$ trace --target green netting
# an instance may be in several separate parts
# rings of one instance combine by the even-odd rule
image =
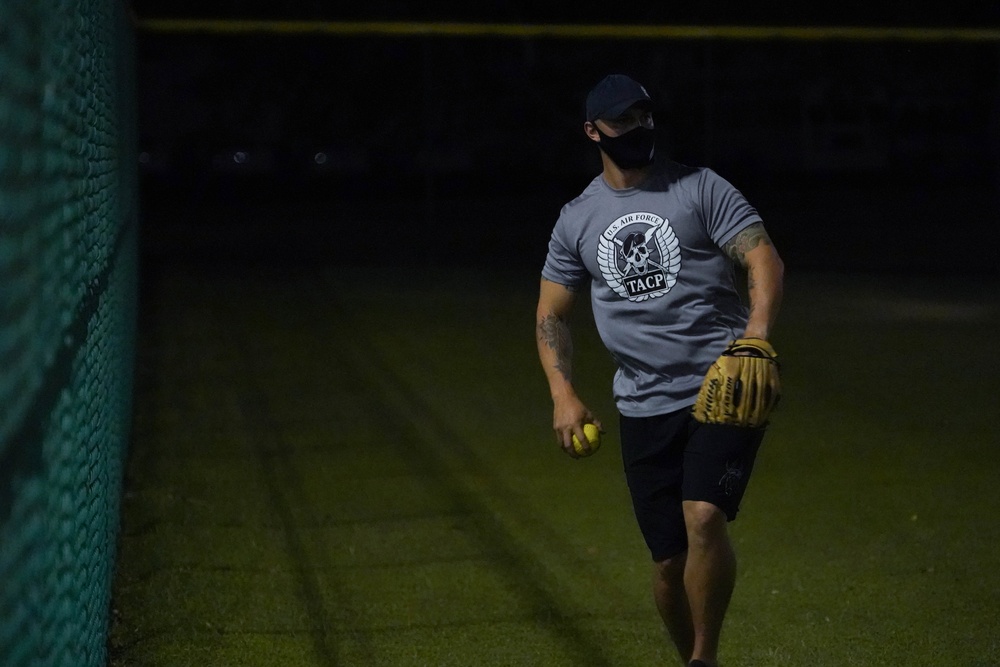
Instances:
[[[0,0],[0,665],[105,665],[110,592],[118,524],[122,469],[130,425],[137,267],[136,182],[134,153],[133,32],[126,6],[119,0]]]

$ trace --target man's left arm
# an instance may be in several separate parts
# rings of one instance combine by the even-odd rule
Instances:
[[[762,223],[754,223],[738,233],[722,248],[732,260],[747,270],[747,284],[749,300],[749,320],[743,337],[768,339],[780,308],[783,294],[783,282],[784,266]]]

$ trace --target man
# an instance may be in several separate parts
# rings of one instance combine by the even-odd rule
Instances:
[[[716,667],[720,632],[735,582],[736,563],[726,526],[736,515],[765,429],[695,422],[690,412],[706,372],[732,339],[769,337],[782,297],[783,265],[756,211],[734,187],[710,170],[685,167],[656,154],[651,98],[642,86],[625,75],[609,75],[588,93],[584,131],[600,150],[603,170],[580,195],[563,208],[552,232],[542,276],[536,319],[537,346],[554,404],[553,426],[559,446],[574,458],[573,435],[585,442],[584,423],[601,423],[576,393],[572,382],[572,339],[566,322],[579,290],[589,282],[594,316],[601,338],[618,366],[613,385],[620,421],[620,439],[625,472],[638,524],[654,561],[653,593],[658,611],[683,661],[693,667]],[[746,271],[749,307],[745,306],[735,283],[735,266]]]

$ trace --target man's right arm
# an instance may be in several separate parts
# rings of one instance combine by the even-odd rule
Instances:
[[[587,441],[583,431],[583,424],[589,422],[599,424],[589,410],[578,397],[572,383],[572,360],[573,344],[567,320],[577,296],[574,289],[542,278],[536,315],[536,340],[540,362],[547,378],[554,406],[553,425],[557,441],[569,455],[576,457],[572,444],[572,437],[575,433],[582,443]]]

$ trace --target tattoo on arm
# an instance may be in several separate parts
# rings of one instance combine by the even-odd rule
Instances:
[[[537,325],[538,337],[547,347],[555,351],[556,357],[556,363],[555,367],[567,381],[571,380],[572,370],[571,360],[572,356],[572,341],[567,323],[555,315],[550,314],[542,318]]]
[[[771,245],[770,239],[766,231],[761,223],[754,223],[734,236],[724,247],[726,254],[735,262],[741,266],[746,267],[746,254],[762,243],[767,245]]]

